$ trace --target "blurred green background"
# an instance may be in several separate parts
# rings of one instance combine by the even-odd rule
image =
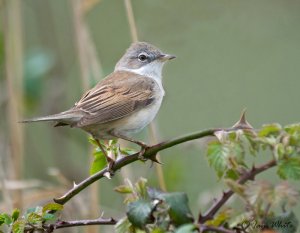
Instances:
[[[299,104],[300,44],[300,0],[184,0],[132,0],[132,5],[140,40],[152,43],[167,53],[175,54],[178,58],[168,63],[164,70],[164,86],[167,94],[155,122],[158,130],[159,141],[206,128],[231,126],[236,122],[243,108],[247,108],[248,121],[255,127],[260,127],[264,123],[278,122],[282,124],[298,122],[300,114]],[[22,190],[24,208],[41,202],[48,201],[67,190],[73,181],[77,183],[89,175],[89,165],[93,155],[85,133],[77,129],[61,128],[54,128],[48,123],[24,125],[23,130],[24,154],[15,160],[12,154],[16,145],[22,148],[22,136],[18,145],[10,138],[19,131],[13,129],[20,127],[12,118],[9,111],[14,107],[9,101],[17,96],[18,119],[60,112],[70,107],[81,97],[84,88],[82,78],[84,71],[80,64],[87,64],[88,69],[95,69],[87,75],[90,88],[106,75],[113,71],[115,64],[132,42],[124,2],[119,0],[85,0],[81,2],[80,16],[76,15],[78,0],[22,0],[0,1],[2,25],[0,33],[0,106],[1,112],[0,127],[1,161],[5,179],[12,180],[16,178],[21,179],[25,187],[16,185],[12,190]],[[162,166],[168,191],[185,191],[189,196],[191,205],[195,215],[215,196],[219,195],[222,190],[216,176],[204,158],[203,142],[193,142],[166,150],[161,153]],[[101,180],[98,185],[83,192],[69,205],[70,210],[69,219],[86,218],[90,216],[89,204],[94,192],[99,199],[99,208],[93,204],[94,212],[99,214],[104,211],[105,216],[121,217],[124,212],[123,197],[113,191],[114,187],[124,182],[124,178],[129,178],[133,181],[142,176],[148,179],[151,186],[158,186],[156,170],[149,162],[145,164],[138,162],[129,166],[111,180]],[[91,60],[82,57],[79,48],[83,43]],[[16,167],[12,164],[17,160],[23,171],[19,175],[14,175]],[[149,142],[146,130],[136,137]],[[1,208],[7,208],[4,195],[0,194],[2,199]],[[103,227],[104,231],[111,232],[112,227]],[[10,93],[7,82],[13,82]],[[20,78],[14,77],[15,73],[19,74]],[[81,231],[92,232],[92,227],[88,230]],[[54,188],[58,192],[52,194]],[[299,217],[300,213],[299,207],[297,211]]]

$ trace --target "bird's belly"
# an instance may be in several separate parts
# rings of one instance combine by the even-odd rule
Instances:
[[[140,110],[127,117],[123,119],[118,120],[118,121],[114,127],[114,131],[121,135],[125,135],[126,136],[132,134],[137,133],[147,126],[155,117],[161,105],[162,99],[162,98],[158,100],[157,100],[147,108]]]
[[[110,134],[113,132],[119,135],[128,136],[132,134],[137,133],[147,126],[155,117],[161,105],[163,97],[156,99],[156,101],[146,108],[140,110],[124,118],[102,124],[96,125],[90,125],[82,129],[90,133],[94,137],[100,139],[111,139],[115,138]]]

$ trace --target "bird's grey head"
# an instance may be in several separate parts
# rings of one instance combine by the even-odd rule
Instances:
[[[161,76],[162,68],[166,61],[173,59],[175,56],[164,53],[154,46],[148,43],[144,42],[138,42],[132,44],[127,50],[126,52],[116,65],[114,70],[126,70],[138,73],[139,74],[149,76]]]

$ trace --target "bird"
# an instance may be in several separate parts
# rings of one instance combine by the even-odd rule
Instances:
[[[149,146],[145,143],[131,138],[131,135],[139,132],[152,122],[160,109],[165,93],[162,83],[162,70],[165,63],[176,56],[164,53],[161,50],[147,42],[135,42],[129,47],[121,58],[116,64],[113,72],[103,79],[91,89],[86,92],[74,106],[67,110],[56,114],[28,119],[21,121],[23,123],[46,121],[55,122],[55,127],[60,126],[69,126],[73,128],[79,128],[87,132],[93,137],[107,159],[109,169],[113,166],[114,160],[108,156],[99,140],[109,140],[118,138],[135,143],[141,147],[142,152]],[[139,159],[144,159],[141,152]]]

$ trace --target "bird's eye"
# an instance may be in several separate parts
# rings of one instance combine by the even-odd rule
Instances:
[[[146,54],[142,53],[140,55],[139,53],[138,59],[143,62],[147,60],[148,56]]]

